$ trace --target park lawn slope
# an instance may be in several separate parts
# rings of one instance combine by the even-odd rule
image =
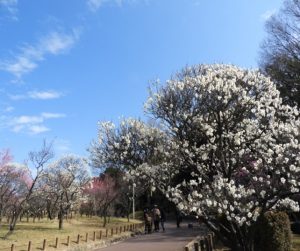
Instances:
[[[93,236],[92,235],[95,230],[99,234],[100,230],[102,230],[104,235],[105,229],[101,226],[103,226],[103,222],[101,218],[96,216],[92,217],[81,217],[79,216],[72,219],[66,220],[65,219],[63,231],[58,229],[58,221],[56,220],[41,219],[40,221],[32,222],[32,219],[28,222],[23,221],[18,223],[15,232],[6,239],[3,238],[7,232],[8,226],[7,224],[1,224],[0,233],[0,251],[10,250],[11,245],[13,244],[17,247],[16,250],[22,249],[27,250],[28,242],[32,241],[33,250],[36,250],[36,247],[41,247],[43,240],[47,238],[47,242],[54,245],[56,236],[58,237],[61,243],[66,243],[67,236],[71,236],[70,237],[71,242],[74,242],[79,234],[85,238],[86,233],[89,233],[89,236]],[[130,220],[129,224],[126,218],[116,218],[112,217],[106,227],[108,229],[114,228],[130,224],[137,223],[141,222],[137,220]]]

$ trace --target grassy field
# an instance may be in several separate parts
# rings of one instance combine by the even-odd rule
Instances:
[[[293,249],[291,250],[296,251],[300,251],[300,235],[293,234],[292,240],[293,242]]]
[[[98,237],[99,234],[101,229],[104,237],[105,230],[102,226],[103,222],[101,218],[97,217],[90,218],[77,216],[72,219],[65,220],[63,230],[58,230],[58,220],[52,220],[52,221],[45,219],[33,223],[31,219],[28,223],[24,221],[17,224],[15,232],[10,236],[6,239],[3,239],[4,235],[7,233],[8,225],[4,223],[1,224],[0,231],[0,251],[9,251],[12,244],[16,245],[15,251],[23,250],[27,250],[29,240],[33,242],[32,250],[41,250],[42,243],[45,238],[48,243],[54,245],[56,236],[58,237],[61,243],[66,243],[67,236],[71,236],[70,237],[71,242],[74,242],[79,234],[83,236],[83,240],[88,232],[91,239],[94,231],[96,231]],[[118,227],[134,223],[138,223],[141,221],[132,220],[128,223],[126,218],[111,218],[109,223],[107,224],[106,228],[109,229]],[[66,245],[60,245],[62,247]]]

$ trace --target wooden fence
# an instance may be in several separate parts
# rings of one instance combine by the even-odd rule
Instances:
[[[67,247],[73,244],[79,244],[83,242],[94,241],[100,240],[106,238],[106,239],[125,232],[129,232],[134,231],[142,227],[144,227],[144,223],[137,223],[135,224],[130,224],[122,226],[118,226],[113,228],[85,233],[81,233],[75,237],[68,236],[64,238],[60,238],[56,237],[55,239],[49,240],[45,239],[41,242],[33,242],[30,240],[27,245],[17,245],[13,244],[9,247],[4,248],[0,247],[0,251],[16,251],[21,250],[32,251],[37,248],[43,251],[46,251],[48,247],[54,248],[55,249],[59,249],[61,245]]]
[[[214,251],[215,245],[214,246],[215,237],[213,233],[208,233],[207,235],[203,236],[198,236],[190,242],[184,247],[184,251]],[[231,251],[228,249],[223,249],[223,251]]]

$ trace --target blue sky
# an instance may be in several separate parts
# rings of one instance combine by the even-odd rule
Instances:
[[[269,16],[280,9],[282,1],[276,0],[117,0],[0,0],[0,32],[1,36],[0,57],[0,149],[10,148],[15,160],[20,162],[26,159],[29,151],[39,149],[43,140],[54,141],[54,149],[57,158],[63,154],[72,153],[88,157],[86,150],[92,139],[97,138],[97,122],[107,120],[118,121],[120,117],[144,117],[143,104],[147,99],[149,83],[157,79],[165,80],[178,70],[187,65],[203,63],[230,63],[249,68],[256,68],[259,57],[259,46],[265,36],[264,23]]]

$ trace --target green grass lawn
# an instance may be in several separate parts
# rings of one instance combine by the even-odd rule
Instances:
[[[97,234],[97,236],[100,235],[100,230],[102,230],[103,237],[105,233],[105,228],[102,227],[103,223],[102,219],[95,216],[90,218],[77,216],[72,219],[66,220],[64,222],[64,230],[58,230],[58,220],[53,220],[43,219],[39,221],[32,222],[32,218],[28,223],[26,221],[18,222],[16,228],[15,232],[6,239],[3,239],[8,230],[8,226],[6,223],[2,223],[0,229],[0,251],[9,251],[12,244],[16,245],[15,251],[23,250],[27,250],[28,242],[32,240],[33,246],[33,250],[40,250],[43,240],[46,239],[48,243],[55,243],[55,238],[58,237],[61,243],[66,243],[67,236],[71,236],[70,237],[71,242],[74,242],[79,234],[83,236],[84,240],[87,232],[91,238],[95,230]],[[141,223],[137,220],[132,220],[128,223],[126,218],[114,218],[112,217],[106,227],[108,229],[114,228],[134,223]],[[47,248],[47,250],[51,250],[51,248]],[[66,246],[64,245],[60,245],[61,247]]]

